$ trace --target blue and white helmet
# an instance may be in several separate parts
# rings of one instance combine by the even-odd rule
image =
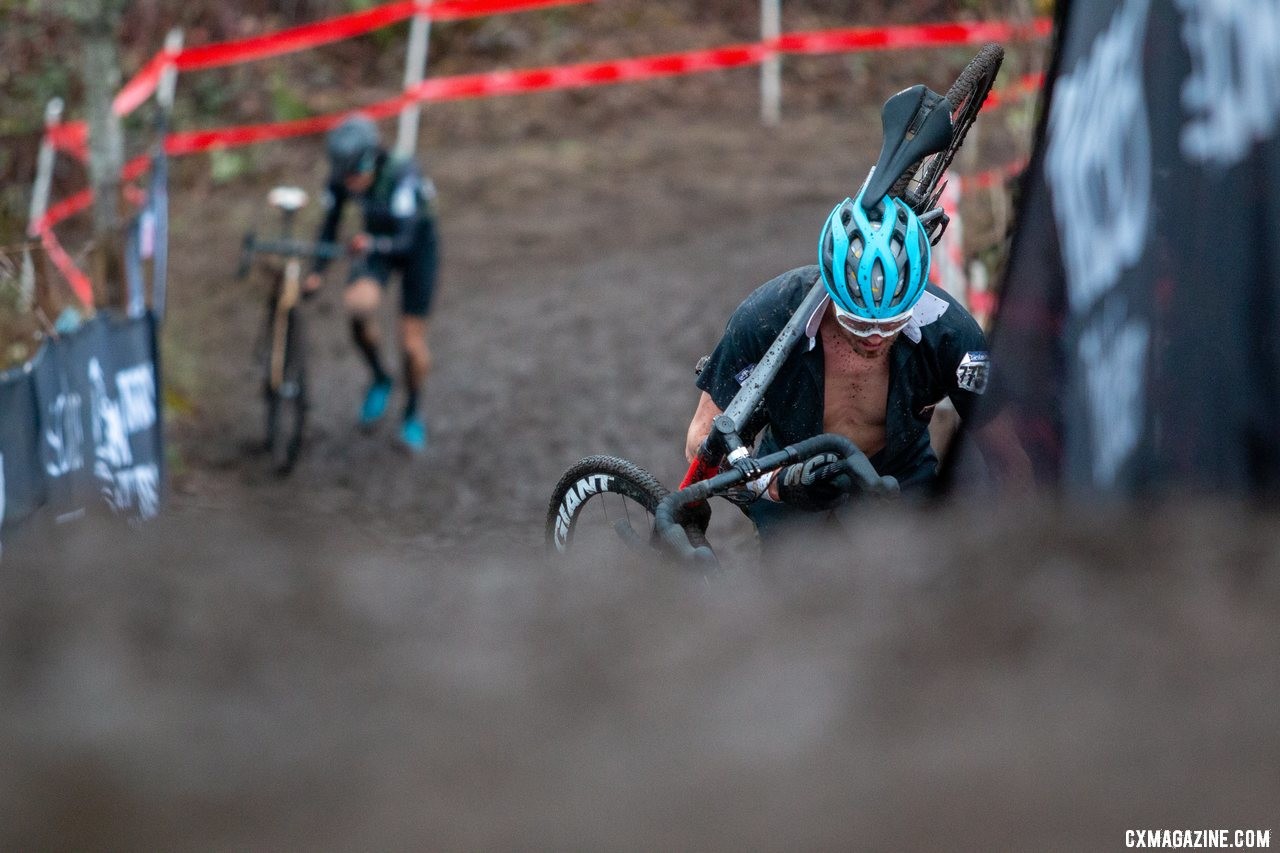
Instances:
[[[881,320],[900,316],[910,311],[925,291],[930,266],[931,248],[927,233],[916,214],[899,198],[886,196],[870,211],[863,210],[861,191],[855,201],[847,198],[833,209],[822,230],[818,250],[820,271],[827,290],[835,304],[846,312],[868,320]]]

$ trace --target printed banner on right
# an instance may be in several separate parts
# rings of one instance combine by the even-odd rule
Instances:
[[[1280,60],[1280,5],[1271,0],[1121,0],[1078,0],[1061,6],[1048,101],[1028,175],[993,336],[991,381],[983,406],[992,426],[967,432],[950,470],[953,486],[1018,479],[1030,468],[1037,483],[1075,497],[1159,495],[1204,490],[1251,495],[1280,493]]]

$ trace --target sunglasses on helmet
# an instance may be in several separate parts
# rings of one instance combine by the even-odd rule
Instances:
[[[910,311],[896,316],[879,320],[870,320],[846,311],[838,306],[833,304],[836,319],[838,323],[845,331],[859,338],[867,338],[875,336],[889,337],[903,330],[909,322],[912,315]]]

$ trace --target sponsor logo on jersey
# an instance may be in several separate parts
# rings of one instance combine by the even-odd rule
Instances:
[[[405,219],[415,215],[417,208],[417,201],[415,189],[411,182],[405,181],[399,185],[392,196],[390,204],[393,215],[398,218]]]
[[[989,374],[989,357],[986,351],[972,351],[965,354],[957,370],[957,383],[959,388],[977,394],[983,394],[987,386]]]

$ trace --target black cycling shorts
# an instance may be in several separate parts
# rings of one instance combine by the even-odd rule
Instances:
[[[352,264],[348,284],[360,278],[373,278],[384,288],[388,286],[391,272],[399,272],[401,284],[401,313],[406,316],[423,317],[429,316],[433,300],[438,268],[438,244],[434,219],[424,219],[417,226],[412,246],[407,253],[394,255],[372,254],[364,256]]]

